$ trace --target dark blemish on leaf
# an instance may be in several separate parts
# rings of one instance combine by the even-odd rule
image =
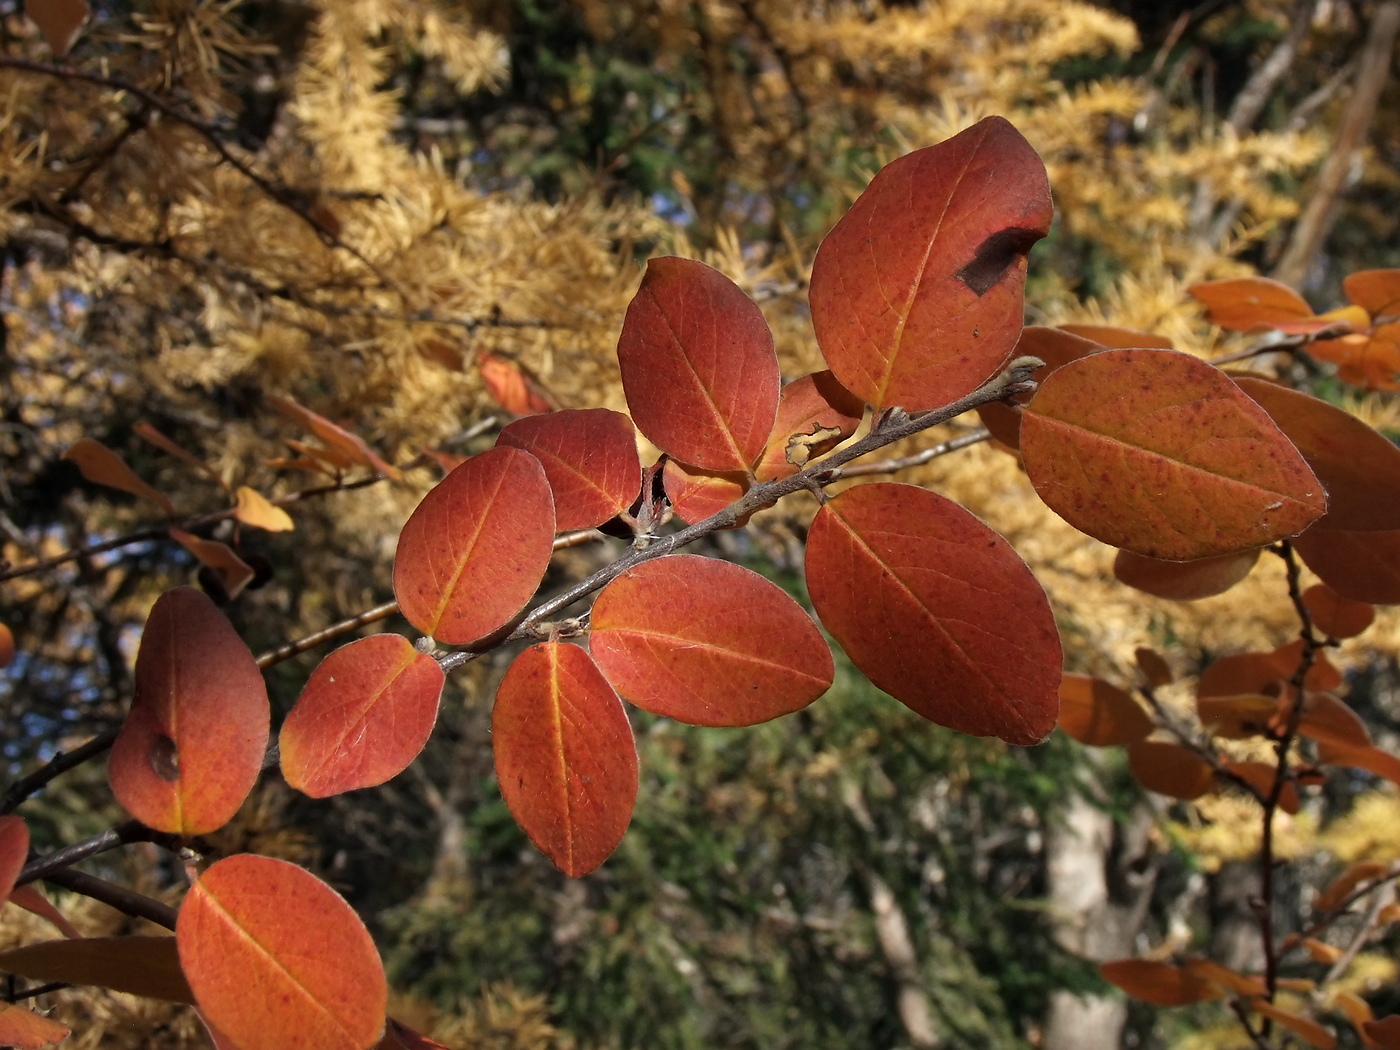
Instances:
[[[158,733],[153,739],[148,750],[148,762],[155,775],[168,782],[173,782],[179,779],[179,759],[177,745],[170,737]]]
[[[982,243],[972,261],[954,275],[980,297],[1000,282],[1007,271],[1017,259],[1026,255],[1034,243],[1044,235],[1041,231],[1022,228],[1009,228],[993,234]]]

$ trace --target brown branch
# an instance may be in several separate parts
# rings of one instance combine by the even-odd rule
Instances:
[[[130,916],[147,919],[169,930],[175,930],[177,912],[175,908],[136,891],[70,868],[52,872],[45,877],[44,881],[106,904]]]
[[[27,798],[43,788],[51,781],[64,772],[84,763],[110,749],[119,733],[118,729],[109,729],[69,752],[58,752],[41,767],[12,784],[0,799],[0,814],[10,814]]]
[[[48,879],[53,873],[70,867],[78,862],[125,845],[141,842],[153,842],[175,851],[184,844],[180,837],[152,829],[136,820],[128,820],[122,824],[81,841],[29,860],[16,880],[16,887],[41,879]]]
[[[37,997],[72,987],[68,982],[48,982],[31,988],[19,989],[0,996],[0,1001],[14,1003],[24,1000]]]
[[[930,462],[934,459],[990,439],[992,435],[984,427],[970,433],[959,436],[917,453],[873,463],[857,465],[841,469],[838,477],[847,478],[894,473]]]

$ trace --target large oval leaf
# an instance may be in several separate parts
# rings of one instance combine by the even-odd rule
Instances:
[[[1154,596],[1177,601],[1194,601],[1224,593],[1247,576],[1258,561],[1260,549],[1185,562],[1160,560],[1121,549],[1115,558],[1113,569],[1115,577],[1124,584]]]
[[[1206,558],[1258,547],[1299,532],[1327,509],[1323,488],[1302,457],[1261,408],[1212,365],[1173,350],[1106,350],[1067,364],[1050,375],[1024,411],[1021,430],[1022,455],[1030,480],[1046,503],[1072,525],[1102,541],[1147,556],[1172,560]]]
[[[168,936],[127,936],[104,938],[88,938],[39,942],[0,954],[0,970],[38,981],[97,986],[143,997],[181,1003],[194,1003],[193,995],[180,967],[175,938]]]
[[[632,815],[638,789],[638,761],[630,724],[619,698],[587,653],[577,645],[549,642],[526,649],[512,664],[498,688],[492,715],[493,751],[498,782],[507,807],[534,844],[566,875],[577,878],[599,867],[621,841]]]
[[[1144,788],[1162,795],[1183,800],[1194,800],[1209,791],[1214,781],[1214,771],[1209,763],[1197,753],[1175,742],[1141,741],[1128,747],[1128,769]]]
[[[445,679],[440,665],[429,655],[418,652],[406,638],[396,634],[378,634],[352,642],[331,653],[316,667],[283,724],[279,737],[280,765],[287,784],[313,797],[322,798],[350,790],[382,784],[404,770],[421,752],[432,732]]]
[[[541,462],[553,495],[557,531],[591,528],[603,523],[632,506],[641,486],[641,467],[633,424],[625,415],[605,409],[567,410],[522,418],[502,429],[497,444],[526,450]]]
[[[258,779],[268,740],[271,713],[265,685],[252,653],[211,600],[196,589],[181,587],[161,595],[152,609],[141,640],[136,662],[136,696],[111,753],[108,773],[116,799],[139,821],[160,831],[188,835],[211,833],[231,819]]]
[[[617,349],[625,396],[636,426],[657,446],[679,460],[707,470],[747,471],[762,452],[774,424],[781,379],[771,333],[757,305],[723,274],[699,262],[669,257],[651,260],[639,290],[628,308]]]
[[[423,498],[401,531],[393,572],[394,591],[403,614],[417,629],[447,644],[467,644],[480,640],[505,625],[530,600],[548,568],[555,530],[552,496],[544,470],[536,458],[516,448],[495,448],[463,462]]]
[[[1352,600],[1376,604],[1400,604],[1400,530],[1378,532],[1309,529],[1292,542],[1307,567],[1339,594]]]
[[[1033,243],[1048,233],[1053,210],[1045,167],[1025,139],[1002,117],[989,117],[950,139],[912,153],[885,166],[821,244],[812,269],[810,302],[817,339],[827,362],[844,387],[876,408],[899,405],[914,411],[940,406],[967,394],[994,373],[1014,347],[1021,329],[1027,254]]]
[[[380,1040],[385,1026],[387,985],[377,950],[359,917],[334,890],[301,868],[281,860],[244,854],[217,861],[197,880],[182,905],[177,925],[178,955],[201,1012],[242,1050],[367,1050]]]
[[[806,561],[807,581],[813,604],[824,625],[872,682],[924,717],[967,734],[997,736],[1016,745],[1040,742],[1056,726],[1062,657],[1056,625],[1043,590],[1007,542],[962,507],[934,493],[909,485],[881,483],[854,487],[828,502],[817,514],[809,534]]]
[[[625,698],[648,711],[695,725],[740,726],[756,724],[805,707],[829,688],[835,672],[830,650],[808,614],[777,586],[749,570],[727,562],[691,555],[675,555],[640,564],[614,580],[600,593],[591,613],[590,649],[604,675]]]

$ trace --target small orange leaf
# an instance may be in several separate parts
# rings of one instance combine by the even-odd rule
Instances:
[[[1331,965],[1341,958],[1343,953],[1341,949],[1310,937],[1303,939],[1301,943],[1304,949],[1313,961],[1322,964]]]
[[[1285,1010],[1261,998],[1249,999],[1249,1008],[1272,1020],[1291,1031],[1305,1041],[1322,1050],[1335,1050],[1336,1038],[1334,1034],[1315,1021],[1293,1012]]]
[[[175,509],[169,498],[137,476],[119,455],[96,440],[83,437],[65,452],[62,458],[73,461],[84,477],[91,482],[130,493],[145,499],[155,504],[171,517],[175,516]]]
[[[254,489],[241,485],[236,492],[237,506],[234,516],[244,524],[271,532],[290,531],[294,529],[294,522],[284,509],[272,503]]]
[[[289,786],[317,798],[381,784],[402,772],[421,752],[432,732],[445,680],[441,666],[430,655],[419,653],[407,639],[397,634],[376,634],[350,643],[330,653],[312,673],[279,732],[280,769]]]
[[[0,954],[0,970],[44,982],[58,981],[79,985],[92,985],[143,997],[188,1004],[195,1001],[180,967],[175,938],[167,936],[128,936],[43,941]]]
[[[384,1032],[387,986],[377,949],[359,917],[334,890],[301,868],[282,860],[242,853],[216,862],[194,883],[181,908],[176,929],[180,960],[202,1014],[243,1050],[365,1050],[379,1042]]]
[[[1134,652],[1135,660],[1147,683],[1153,687],[1160,688],[1169,685],[1175,680],[1170,667],[1162,656],[1154,650],[1142,647],[1137,647]]]
[[[1182,969],[1187,973],[1213,982],[1232,994],[1242,996],[1255,996],[1264,995],[1266,991],[1264,980],[1260,977],[1241,974],[1214,961],[1206,958],[1191,958],[1182,963]]]
[[[267,394],[266,399],[275,409],[311,433],[330,449],[345,457],[349,461],[366,467],[385,477],[396,479],[401,477],[400,471],[380,458],[362,438],[299,404],[290,398],[275,394]]]
[[[1190,561],[1165,561],[1136,554],[1128,550],[1120,550],[1115,558],[1113,569],[1115,577],[1124,584],[1157,597],[1178,601],[1194,601],[1223,593],[1247,577],[1261,555],[1258,548],[1238,553]]]
[[[767,481],[790,476],[852,435],[863,419],[864,403],[841,386],[829,370],[797,378],[783,386],[772,432],[755,470],[756,480]]]
[[[1179,1006],[1219,998],[1223,995],[1213,982],[1181,968],[1167,963],[1141,959],[1126,959],[1104,963],[1099,968],[1104,978],[1134,998],[1160,1006]]]
[[[1126,692],[1103,680],[1082,674],[1065,673],[1062,678],[1059,693],[1060,708],[1056,726],[1081,743],[1092,746],[1122,746],[1144,739],[1153,731],[1154,725],[1146,711]]]
[[[1375,391],[1400,391],[1400,322],[1376,325],[1368,332],[1351,333],[1336,338],[1314,341],[1309,347],[1310,354],[1318,359],[1335,363],[1338,367],[1338,377],[1343,381]]]
[[[1282,283],[1261,276],[1203,282],[1188,288],[1188,293],[1205,305],[1208,322],[1230,330],[1245,331],[1270,328],[1294,334],[1308,333],[1327,327],[1328,322],[1319,320],[1310,305],[1295,291]]]
[[[227,488],[222,478],[207,464],[177,444],[150,424],[142,422],[132,426],[133,432],[149,443],[188,464],[214,481],[221,486]]]
[[[1368,312],[1371,316],[1383,316],[1400,314],[1400,269],[1375,269],[1353,273],[1344,279],[1343,290],[1350,301]]]
[[[1301,735],[1322,743],[1342,747],[1370,747],[1372,742],[1368,728],[1362,719],[1340,699],[1329,692],[1309,693],[1298,721],[1298,731]]]
[[[487,353],[479,356],[477,363],[479,372],[489,395],[498,405],[514,415],[523,417],[538,414],[550,413],[554,407],[540,383],[531,376],[516,362],[495,354]]]
[[[1387,862],[1371,860],[1352,863],[1320,893],[1316,897],[1313,902],[1314,910],[1321,913],[1331,911],[1339,907],[1359,888],[1363,885],[1385,877],[1390,873],[1391,867]]]
[[[664,466],[663,479],[667,498],[679,518],[689,525],[706,519],[723,510],[743,496],[749,487],[747,476],[738,472],[718,474],[702,471],[669,458]],[[739,528],[748,522],[747,516],[730,527]]]
[[[1400,904],[1392,904],[1384,906],[1377,915],[1377,922],[1383,925],[1400,921]]]
[[[1400,785],[1400,758],[1378,747],[1344,746],[1319,741],[1318,753],[1320,762],[1364,770]]]
[[[15,883],[27,860],[30,841],[29,831],[22,817],[15,815],[0,816],[0,903],[10,898]]]
[[[1229,739],[1243,739],[1271,733],[1279,713],[1281,701],[1275,697],[1245,694],[1225,696],[1202,696],[1197,701],[1198,715],[1204,727],[1214,736]]]
[[[631,728],[621,701],[586,651],[575,645],[550,642],[528,648],[513,662],[498,688],[492,715],[493,751],[498,782],[507,807],[531,840],[565,874],[576,879],[598,868],[619,844],[630,821],[638,789],[638,762]]]
[[[0,623],[0,669],[9,665],[14,659],[16,652],[15,640],[12,631],[7,625]]]
[[[203,539],[183,530],[173,527],[168,530],[170,536],[216,575],[225,593],[230,600],[237,598],[256,575],[255,570],[245,562],[229,547],[221,542]]]
[[[61,59],[66,56],[90,15],[90,8],[87,0],[25,0],[24,7],[25,13],[38,27],[44,39],[56,57]]]
[[[8,1002],[0,1002],[0,1045],[17,1050],[34,1050],[59,1043],[71,1034],[71,1030],[63,1024]],[[28,6],[34,6],[36,0],[29,0]]]
[[[635,429],[626,415],[605,409],[567,410],[522,418],[506,426],[498,436],[497,445],[521,449],[536,457],[542,465],[553,495],[557,531],[591,528],[602,524],[630,507],[638,495],[641,482],[641,466],[637,450]]]
[[[1209,790],[1213,783],[1214,771],[1208,762],[1198,754],[1178,744],[1161,742],[1141,741],[1128,747],[1128,763],[1130,772],[1146,789],[1165,796],[1189,801],[1198,798]]]
[[[1369,603],[1358,602],[1341,596],[1325,584],[1317,584],[1308,588],[1302,595],[1303,604],[1307,608],[1315,626],[1330,637],[1339,639],[1353,637],[1364,632],[1374,620],[1375,610]]]
[[[73,939],[81,939],[82,935],[60,911],[31,885],[24,885],[14,889],[10,895],[9,902],[46,920],[67,937]]]
[[[1123,327],[1091,324],[1071,324],[1057,325],[1059,330],[1093,341],[1104,347],[1120,349],[1144,348],[1173,350],[1173,342],[1168,338],[1158,334]]]

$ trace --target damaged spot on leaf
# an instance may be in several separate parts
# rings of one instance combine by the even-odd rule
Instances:
[[[1009,228],[993,234],[983,242],[972,261],[954,275],[980,297],[996,286],[1018,259],[1026,256],[1031,248],[1044,234],[1040,231],[1021,228]]]

